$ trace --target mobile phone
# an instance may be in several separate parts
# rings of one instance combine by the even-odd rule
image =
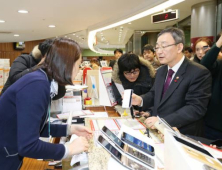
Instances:
[[[128,89],[124,90],[124,97],[122,103],[122,108],[130,108],[131,106],[131,101],[133,90],[131,89]]]
[[[141,113],[139,112],[136,114],[135,115],[136,118],[140,118],[141,117]]]
[[[104,148],[105,149],[110,153],[112,157],[118,161],[120,163],[126,167],[132,170],[138,169],[143,170],[150,170],[150,168],[146,167],[140,163],[137,162],[131,158],[126,156],[122,155],[122,153],[120,152],[105,139],[101,136],[99,136],[98,141]],[[152,162],[153,164],[155,163],[153,162]],[[150,160],[145,160],[148,161]],[[138,168],[135,168],[136,167]]]
[[[120,140],[114,133],[112,133],[105,125],[102,129],[102,131],[108,138],[114,142],[116,146],[117,146],[123,151],[127,153],[128,155],[133,157],[140,161],[141,161],[145,164],[152,167],[153,168],[155,167],[155,163],[153,159],[147,156],[132,148]],[[126,145],[126,147],[124,146]]]
[[[221,140],[217,140],[211,143],[213,145],[217,145],[215,146],[219,149],[222,149],[222,140],[220,139]]]
[[[211,166],[204,164],[203,166],[204,170],[216,170],[216,169],[211,167]]]
[[[111,131],[105,126],[102,128],[102,132],[111,140],[116,144],[114,145],[118,145],[116,146],[123,150],[124,147],[124,143]]]
[[[180,132],[176,132],[163,118],[158,117],[159,122],[157,121],[154,126],[163,134],[164,134],[164,130],[165,128],[169,130],[175,134],[176,135],[180,134],[178,133]]]
[[[115,159],[119,162],[122,163],[121,161],[122,153],[120,152],[106,140],[101,136],[98,137],[98,142],[111,154],[114,158]]]
[[[152,156],[156,155],[155,154],[154,151],[154,147],[140,140],[135,137],[132,136],[127,133],[123,132],[121,139],[130,145],[131,145],[140,150]]]
[[[203,46],[203,50],[205,50],[209,48],[208,44],[207,46]]]
[[[213,158],[214,158],[208,151],[200,147],[185,140],[176,136],[173,137],[179,142],[187,146],[189,146],[189,147],[194,149],[204,154]]]

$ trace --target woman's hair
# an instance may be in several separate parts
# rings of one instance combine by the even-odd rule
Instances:
[[[48,50],[46,54],[45,61],[37,68],[42,68],[46,73],[49,79],[51,80],[53,79],[58,82],[58,84],[62,85],[73,84],[72,81],[72,73],[75,62],[80,58],[81,54],[81,49],[77,42],[74,41],[69,39],[61,38],[55,38],[51,46]]]
[[[139,68],[140,70],[141,65],[139,59],[139,57],[137,55],[133,54],[126,53],[124,54],[118,59],[119,75],[123,75],[124,71],[128,71],[130,72],[132,70],[136,70],[134,69]]]
[[[209,38],[205,37],[202,37],[198,39],[195,43],[194,47],[194,51],[196,51],[196,47],[197,43],[202,42],[202,41],[207,43],[210,48],[212,46],[212,42]]]

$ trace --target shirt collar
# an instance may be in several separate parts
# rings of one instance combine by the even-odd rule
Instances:
[[[171,69],[175,72],[173,73],[176,73],[182,64],[185,58],[185,56],[183,56],[179,62],[171,68],[168,66],[168,70]]]

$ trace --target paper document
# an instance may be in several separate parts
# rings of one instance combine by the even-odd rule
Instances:
[[[72,117],[85,116],[90,115],[94,115],[92,114],[94,113],[89,110],[82,110],[80,111],[72,111]],[[60,119],[68,119],[69,115],[70,112],[66,112],[64,113],[59,114],[56,116]]]
[[[65,98],[63,98],[63,112],[67,112],[71,111],[82,110],[82,101],[81,96],[68,96]]]
[[[115,83],[116,86],[121,96],[124,92],[124,89],[122,85],[123,84]]]
[[[72,157],[70,165],[73,166],[74,164],[83,160],[85,161],[88,160],[87,155],[84,151],[83,153],[75,155],[72,156],[74,157]],[[78,136],[74,134],[74,135],[71,136],[70,142],[73,142],[76,138],[77,140]]]
[[[64,87],[68,90],[82,90],[87,88],[89,86],[83,85],[67,85]]]
[[[90,117],[108,117],[108,116],[107,112],[92,112],[94,113],[90,115],[86,115],[80,116],[81,118]]]
[[[94,76],[90,76],[90,77],[92,84],[92,97],[93,97],[97,99],[99,98],[98,95],[97,88],[96,81]]]

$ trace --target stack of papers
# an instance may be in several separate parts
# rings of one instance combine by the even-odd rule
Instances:
[[[68,91],[73,90],[82,90],[87,88],[89,86],[83,85],[69,85],[65,86]]]
[[[92,112],[94,113],[90,115],[86,115],[80,116],[81,118],[90,117],[95,117],[93,118],[98,117],[96,118],[101,117],[108,117],[108,113],[106,112]]]
[[[120,130],[120,129],[123,124],[135,130],[144,130],[145,128],[144,126],[139,120],[135,119],[99,119],[95,120],[90,120],[90,122],[91,130],[96,131],[101,130],[104,125],[109,129],[112,131]]]
[[[81,116],[94,115],[92,114],[94,113],[89,110],[82,110],[80,111],[72,111],[72,117],[77,117]],[[68,119],[70,112],[67,112],[59,114],[56,116],[60,119]]]

